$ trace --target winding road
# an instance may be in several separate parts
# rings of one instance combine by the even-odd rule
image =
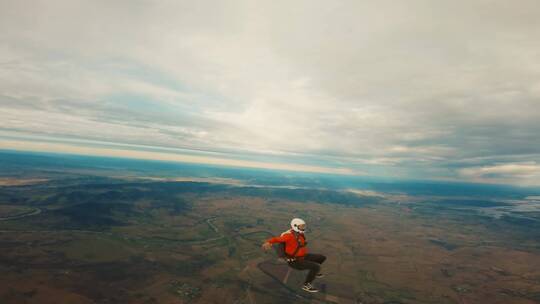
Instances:
[[[13,220],[36,215],[40,214],[42,211],[42,210],[38,208],[34,208],[34,210],[30,211],[24,213],[11,216],[4,217],[0,217],[0,221],[2,221]]]

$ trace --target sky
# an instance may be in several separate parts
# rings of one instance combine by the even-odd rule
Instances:
[[[449,180],[529,186],[540,186],[540,3],[536,0],[496,1],[481,0],[431,1],[114,1],[20,1],[0,0],[0,149],[11,149],[149,158],[304,171],[420,179]]]

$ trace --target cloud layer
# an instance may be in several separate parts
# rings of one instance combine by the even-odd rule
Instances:
[[[368,2],[289,1],[262,3],[247,1],[208,2],[204,1],[31,1],[1,1],[0,9],[0,129],[10,132],[153,146],[172,147],[229,153],[233,157],[335,167],[368,174],[417,178],[453,179],[531,185],[540,185],[540,39],[540,12],[537,1],[477,1],[442,2],[429,1],[380,1]],[[524,166],[537,172],[516,176],[511,168],[522,170]]]

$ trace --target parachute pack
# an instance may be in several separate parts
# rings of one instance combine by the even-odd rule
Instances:
[[[299,237],[299,233],[291,229],[291,230],[286,231],[281,234],[282,236],[287,233],[291,233],[294,235],[297,242],[297,246],[296,249],[292,255],[290,257],[286,252],[285,243],[277,243],[273,245],[274,250],[275,250],[278,257],[283,259],[285,260],[290,259],[295,257],[300,248],[304,247],[307,243],[306,241],[304,245],[301,244]]]

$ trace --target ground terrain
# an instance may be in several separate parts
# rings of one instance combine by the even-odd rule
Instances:
[[[13,175],[0,188],[0,303],[321,303],[516,303],[531,304],[540,302],[540,228],[537,211],[507,215],[510,204],[503,201],[396,194],[360,190],[350,191],[318,188],[262,186],[221,180],[145,178],[141,175],[111,178],[74,170],[69,173],[43,172],[30,181],[28,176]],[[307,237],[310,251],[325,254],[328,258],[323,268],[326,277],[316,282],[323,292],[317,295],[306,294],[299,289],[304,273],[289,270],[272,252],[263,252],[260,247],[264,240],[287,229],[292,216],[303,217],[308,223]]]

